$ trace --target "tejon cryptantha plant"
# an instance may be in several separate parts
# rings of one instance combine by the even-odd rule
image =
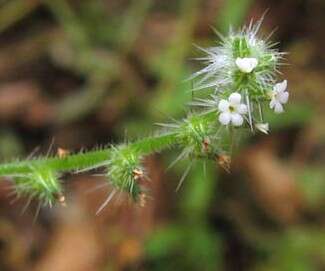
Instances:
[[[57,202],[64,202],[62,183],[60,178],[65,171],[74,173],[103,168],[105,173],[107,182],[112,186],[112,192],[99,210],[103,208],[117,192],[128,193],[135,202],[141,202],[146,194],[145,181],[148,177],[142,160],[150,154],[173,148],[179,149],[180,153],[173,164],[182,159],[188,159],[190,164],[196,159],[210,159],[217,160],[225,169],[229,167],[232,142],[240,131],[269,133],[269,125],[263,116],[263,110],[268,107],[277,114],[284,112],[284,106],[288,100],[287,81],[279,78],[280,74],[279,69],[283,63],[284,55],[275,48],[276,44],[271,42],[268,37],[258,37],[262,19],[245,27],[238,31],[230,30],[227,36],[219,35],[220,40],[215,47],[207,48],[198,48],[203,51],[204,56],[198,59],[203,62],[203,68],[192,75],[190,79],[194,81],[194,87],[191,91],[199,91],[210,90],[209,97],[193,100],[190,106],[195,108],[183,120],[162,124],[163,128],[154,135],[134,142],[78,153],[69,153],[61,152],[57,155],[50,157],[46,156],[7,163],[0,165],[0,176],[8,176],[12,181],[14,190],[17,196],[23,196],[30,200],[38,200],[42,206],[52,206]],[[184,180],[185,173],[180,183]]]

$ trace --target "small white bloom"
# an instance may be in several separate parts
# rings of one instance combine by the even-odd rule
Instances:
[[[219,116],[219,120],[221,124],[226,125],[230,123],[235,126],[240,126],[242,125],[244,120],[242,116],[243,115],[247,113],[247,107],[245,104],[241,103],[241,95],[237,92],[233,93],[229,96],[228,100],[223,99],[219,102],[218,107],[218,108],[221,113]]]
[[[256,125],[255,123],[255,128],[261,132],[263,133],[268,134],[269,130],[269,124],[267,123],[257,123]]]
[[[250,73],[256,68],[258,64],[258,60],[255,58],[237,58],[236,60],[236,64],[240,71],[244,73]]]
[[[265,89],[272,89],[277,76],[277,71],[283,63],[285,53],[279,51],[274,47],[276,43],[270,42],[269,40],[259,36],[259,32],[263,19],[262,18],[255,22],[251,21],[248,25],[237,31],[230,30],[229,34],[221,38],[221,42],[217,46],[208,48],[199,48],[205,55],[196,59],[204,62],[203,63],[202,69],[193,74],[189,79],[199,78],[194,87],[195,91],[204,89],[217,88],[216,94],[223,89],[227,89],[237,84],[238,76],[234,76],[238,71],[244,75],[258,70],[253,77],[249,77],[242,89],[246,89],[249,93],[253,93],[257,86],[261,86]],[[245,55],[233,54],[238,51],[238,40],[242,41],[244,46],[247,47],[248,51],[254,53],[251,55]],[[263,58],[263,65],[260,64]],[[258,98],[263,98],[262,95]]]
[[[271,101],[269,105],[271,109],[274,109],[275,113],[281,113],[284,111],[283,106],[284,103],[285,105],[288,101],[289,95],[288,91],[286,91],[287,87],[287,80],[284,80],[283,82],[275,84],[271,93]]]

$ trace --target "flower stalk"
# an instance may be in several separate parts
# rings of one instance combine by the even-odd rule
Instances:
[[[147,137],[131,143],[105,147],[101,149],[77,153],[71,153],[61,149],[57,156],[40,158],[13,162],[0,165],[0,176],[8,176],[13,178],[13,184],[17,195],[39,200],[44,206],[51,206],[57,201],[63,201],[62,188],[60,177],[64,172],[80,172],[103,168],[107,181],[114,190],[101,207],[99,211],[108,203],[116,192],[127,192],[133,200],[143,202],[146,190],[143,184],[143,179],[148,178],[142,160],[148,155],[171,148],[176,148],[182,151],[175,162],[185,158],[192,161],[196,159],[212,159],[228,171],[230,165],[232,148],[238,131],[247,130],[254,132],[258,131],[267,134],[269,130],[269,125],[263,118],[263,108],[267,105],[277,113],[282,113],[289,97],[286,80],[278,84],[278,68],[281,66],[284,54],[274,49],[274,44],[257,36],[262,21],[258,21],[256,25],[252,23],[238,32],[231,31],[227,37],[221,37],[221,41],[218,46],[206,49],[202,49],[206,56],[199,59],[204,61],[206,65],[199,71],[193,74],[192,79],[196,79],[195,90],[214,89],[214,93],[205,99],[199,99],[192,101],[192,106],[201,108],[190,114],[183,120],[168,124],[162,124],[166,130],[152,136]]]

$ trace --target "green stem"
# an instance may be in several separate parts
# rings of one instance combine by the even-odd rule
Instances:
[[[0,164],[0,176],[12,176],[31,173],[34,168],[39,168],[46,167],[56,172],[72,171],[85,170],[99,167],[103,165],[111,158],[112,150],[109,146],[100,150],[95,150],[87,152],[74,154],[70,154],[64,157],[46,157],[33,160],[29,160]],[[174,131],[155,136],[145,138],[134,142],[127,145],[130,150],[142,155],[148,155],[155,152],[161,151],[171,146],[181,144],[181,140],[179,136],[179,132],[176,128]],[[195,117],[203,122],[206,121],[213,123],[216,118],[216,112],[209,112]],[[179,129],[181,129],[181,125]]]
[[[0,165],[0,176],[16,175],[30,173],[32,168],[45,166],[50,168],[55,171],[62,171],[79,170],[96,167],[96,165],[100,165],[104,163],[109,159],[111,152],[111,148],[105,148],[101,150],[91,151],[83,153],[72,154],[62,158],[58,157],[41,158],[33,160],[24,160],[26,161],[8,163]],[[170,134],[166,134],[150,138],[146,138],[129,145],[129,146],[138,150],[144,154],[151,153],[162,149],[172,144],[176,134],[172,133]],[[158,145],[159,142],[159,147],[154,147]]]

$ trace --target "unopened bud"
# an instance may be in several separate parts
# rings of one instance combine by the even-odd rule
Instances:
[[[55,196],[57,200],[61,206],[66,207],[66,200],[64,195],[62,194],[56,194]]]
[[[261,132],[265,134],[268,134],[269,130],[269,124],[267,123],[257,123],[256,125],[255,123],[255,128]]]
[[[134,169],[132,173],[133,173],[133,176],[135,180],[137,180],[143,177],[144,174],[142,170],[140,169]]]
[[[68,154],[69,156],[70,151],[62,148],[58,148],[57,153],[58,157],[61,158],[65,158]]]
[[[230,172],[231,158],[229,155],[224,154],[220,154],[217,158],[217,161],[220,167],[222,167],[225,171]]]
[[[210,139],[209,138],[205,138],[202,143],[203,147],[203,151],[206,152],[210,151],[209,150],[210,144]]]

